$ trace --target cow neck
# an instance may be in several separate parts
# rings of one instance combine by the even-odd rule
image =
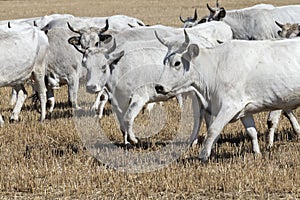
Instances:
[[[192,63],[192,67],[195,71],[195,77],[192,77],[196,80],[193,86],[202,94],[203,98],[206,102],[206,104],[212,101],[213,101],[215,91],[216,91],[219,86],[218,81],[217,83],[218,78],[216,75],[217,67],[217,63],[219,63],[219,58],[218,53],[214,50],[217,48],[210,49],[206,49],[204,48],[200,50],[200,54],[196,57]]]

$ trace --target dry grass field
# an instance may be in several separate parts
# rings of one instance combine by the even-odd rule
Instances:
[[[6,120],[4,128],[0,129],[0,199],[176,199],[300,199],[300,143],[294,139],[291,127],[287,119],[282,116],[275,138],[275,147],[270,151],[266,150],[267,113],[257,114],[255,118],[259,135],[259,141],[262,153],[261,157],[254,157],[251,151],[251,142],[246,135],[240,121],[226,126],[209,162],[204,164],[197,160],[200,145],[186,151],[177,159],[165,167],[154,171],[139,173],[127,173],[112,168],[92,157],[90,153],[84,146],[74,119],[74,114],[71,109],[66,107],[67,103],[67,91],[65,86],[55,91],[57,105],[51,118],[42,123],[38,122],[39,114],[32,106],[30,99],[28,99],[21,113],[22,120],[13,124],[7,122],[13,107],[8,105],[11,88],[0,88],[0,103],[2,112]],[[192,16],[194,8],[198,8],[199,15],[207,15],[206,1],[191,0],[187,1],[173,0],[128,0],[124,1],[110,0],[16,0],[2,0],[0,4],[0,20],[39,16],[56,13],[67,13],[79,16],[106,16],[118,14],[123,14],[139,18],[147,24],[162,24],[179,27],[181,23],[178,18],[181,13],[183,17]],[[165,145],[174,137],[173,133],[180,128],[178,124],[179,118],[177,105],[172,101],[164,105],[168,116],[163,129],[155,137],[147,139],[148,147],[136,147],[128,152],[142,153],[154,151]],[[259,3],[270,3],[277,5],[298,4],[300,0],[267,0],[263,1],[255,0],[221,0],[220,2],[226,9],[235,9],[253,5]],[[122,144],[122,134],[119,130],[112,115],[106,115],[100,123],[107,134],[107,137],[117,144]],[[146,125],[150,123],[146,113],[139,115],[136,120],[139,125]],[[206,129],[202,126],[199,138],[202,139]],[[209,0],[208,4],[215,5],[215,1]],[[300,110],[295,113],[300,120]],[[121,146],[117,151],[125,151]],[[111,156],[110,160],[119,159]]]

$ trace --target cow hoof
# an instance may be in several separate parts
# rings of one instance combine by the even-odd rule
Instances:
[[[130,143],[126,143],[128,144],[125,144],[125,150],[129,150],[134,148],[133,145],[130,144]]]
[[[11,117],[9,120],[9,123],[14,123],[20,121],[18,118]]]
[[[198,143],[198,139],[196,139],[191,143],[191,147],[194,148],[196,147]]]
[[[205,162],[204,163],[208,162],[209,158],[209,156],[208,152],[204,149],[200,152],[199,156],[199,160],[200,158],[201,162]]]
[[[266,151],[271,151],[273,147],[273,145],[269,145],[271,144],[267,145],[266,149],[268,150]]]
[[[254,153],[253,156],[254,156],[254,160],[261,160],[262,158],[262,154],[260,153]]]
[[[132,139],[131,137],[130,140],[133,144],[137,144],[140,143],[140,139],[136,137]]]

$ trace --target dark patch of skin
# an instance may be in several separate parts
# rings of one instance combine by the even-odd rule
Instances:
[[[268,129],[270,129],[274,126],[273,125],[272,121],[269,121],[268,119],[267,123]]]

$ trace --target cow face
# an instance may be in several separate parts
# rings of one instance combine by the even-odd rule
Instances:
[[[80,49],[75,45],[71,43],[77,50],[83,54],[82,65],[84,67],[87,69],[87,79],[86,88],[87,92],[92,93],[96,93],[102,90],[110,76],[114,66],[121,59],[124,54],[124,50],[118,53],[113,53],[113,52],[116,48],[116,43],[114,39],[113,44],[110,48],[89,47],[91,48],[89,48],[84,50]],[[71,37],[68,42],[72,41]]]
[[[158,84],[155,86],[156,92],[162,94],[167,95],[165,94],[171,93],[176,94],[176,91],[178,91],[185,87],[189,87],[191,83],[190,74],[190,66],[194,58],[199,55],[199,49],[198,45],[194,44],[189,44],[189,37],[185,30],[184,32],[185,36],[185,42],[180,45],[176,45],[176,50],[168,45],[171,44],[167,42],[162,39],[156,34],[157,39],[163,44],[168,47],[169,50],[163,61],[165,67],[162,74]]]
[[[73,43],[74,44],[76,43],[78,46],[78,48],[85,49],[87,49],[91,47],[98,47],[102,46],[99,44],[102,42],[109,42],[112,38],[112,36],[110,35],[103,35],[104,32],[108,30],[109,24],[108,25],[108,20],[106,20],[106,26],[103,28],[90,27],[86,28],[78,29],[73,28],[68,22],[67,24],[70,30],[75,33],[79,34],[79,36],[76,36],[72,37]],[[80,44],[80,48],[79,46]]]
[[[278,31],[278,35],[283,38],[291,38],[300,36],[300,25],[298,23],[292,24],[288,23],[284,24],[280,24],[279,22],[275,21],[275,22],[281,29],[282,30]]]
[[[197,9],[195,9],[194,16],[195,17],[188,17],[186,20],[182,19],[181,14],[179,18],[182,23],[184,24],[183,27],[184,28],[189,28],[194,26],[198,23],[197,20],[198,16],[197,18]]]

